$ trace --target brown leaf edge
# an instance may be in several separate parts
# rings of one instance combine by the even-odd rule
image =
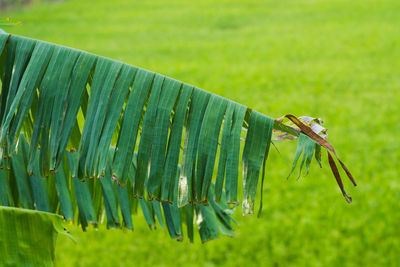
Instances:
[[[303,133],[322,146],[327,150],[328,156],[328,160],[332,171],[334,175],[339,187],[341,190],[343,195],[348,203],[352,203],[352,198],[345,192],[343,184],[337,167],[331,153],[334,155],[339,162],[341,166],[354,186],[358,186],[357,185],[352,175],[349,170],[344,163],[340,160],[335,151],[333,147],[328,141],[317,134],[308,126],[299,120],[298,118],[291,114],[286,115],[276,120],[282,122],[284,118],[287,118],[293,122],[296,126],[300,128],[301,132]]]

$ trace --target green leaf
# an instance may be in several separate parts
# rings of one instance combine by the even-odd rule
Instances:
[[[0,55],[1,55],[8,39],[10,35],[6,34],[1,34],[0,37]]]
[[[80,153],[80,167],[83,171],[84,176],[93,177],[93,166],[95,154],[106,115],[106,108],[117,78],[122,66],[122,63],[109,61],[103,58],[99,58],[94,73],[93,81],[91,85],[90,94],[86,116],[79,149]]]
[[[231,132],[228,150],[227,154],[225,190],[227,197],[227,202],[230,203],[237,204],[238,176],[239,178],[239,164],[240,146],[240,142],[242,127],[247,109],[244,105],[235,105],[235,109],[233,114]]]
[[[51,123],[51,116],[53,112],[54,103],[59,89],[58,83],[61,76],[63,76],[64,67],[67,66],[67,74],[69,70],[68,67],[71,67],[73,63],[70,63],[70,59],[76,60],[75,58],[68,49],[60,47],[56,47],[43,78],[39,91],[38,110],[34,122],[29,160],[31,166],[35,156],[35,152],[38,148],[38,144],[40,144],[40,172],[41,176],[48,176],[49,169],[54,170],[54,166],[50,167],[49,156],[49,135]],[[53,129],[57,131],[59,129]]]
[[[2,113],[9,110],[12,102],[16,94],[19,84],[32,54],[32,50],[36,44],[36,41],[30,40],[21,40],[17,37],[11,36],[8,43],[4,76],[3,80],[2,93],[4,104],[2,107]]]
[[[148,202],[144,199],[146,198],[139,198],[139,203],[141,207],[143,215],[144,216],[146,221],[148,224],[150,229],[155,228],[155,223],[153,215],[151,214]]]
[[[70,84],[69,93],[67,97],[65,110],[65,114],[63,119],[58,148],[56,162],[57,160],[56,167],[59,165],[63,158],[63,156],[67,147],[69,139],[73,130],[78,131],[78,135],[80,135],[79,130],[75,128],[77,127],[76,121],[76,117],[81,106],[83,107],[85,97],[83,96],[87,95],[86,89],[86,85],[95,62],[97,58],[95,56],[85,53],[81,53],[76,63],[72,72]],[[77,143],[74,150],[78,150],[78,146]],[[86,112],[86,108],[82,110]]]
[[[259,179],[260,169],[265,157],[267,157],[271,140],[272,132],[274,121],[273,119],[255,111],[252,111],[250,116],[248,133],[247,133],[245,145],[243,153],[243,202],[242,204],[243,214],[254,213],[254,203],[258,181]]]
[[[108,103],[106,115],[104,123],[101,134],[99,137],[98,145],[93,145],[92,148],[96,150],[95,154],[95,158],[98,162],[97,171],[97,175],[104,175],[106,163],[107,156],[112,137],[122,110],[125,98],[129,92],[130,87],[134,78],[137,69],[131,67],[127,65],[123,65],[119,76],[116,82],[115,87],[111,95]]]
[[[182,167],[179,180],[178,201],[178,206],[181,207],[194,200],[194,179],[193,175],[195,172],[195,167],[198,145],[199,135],[204,114],[211,95],[203,90],[194,87],[186,127],[186,132],[182,157]]]
[[[99,178],[103,191],[103,196],[106,214],[107,216],[107,227],[112,228],[119,227],[120,223],[120,219],[119,217],[117,204],[117,200],[113,183],[111,177],[111,170],[107,169],[104,177]]]
[[[177,212],[177,207],[174,207],[173,204],[167,203],[169,202],[161,201],[164,213],[168,231],[169,233],[171,238],[179,240],[182,240],[182,235],[180,221],[180,216],[179,209]]]
[[[187,234],[191,243],[192,242],[194,241],[194,230],[193,226],[194,220],[194,208],[192,204],[188,204],[182,208],[184,212],[185,216],[185,221],[187,228]]]
[[[172,123],[167,150],[167,154],[165,162],[164,167],[162,190],[162,200],[170,203],[174,201],[175,195],[175,188],[177,184],[176,178],[179,179],[178,168],[181,145],[182,133],[187,111],[187,107],[191,96],[193,91],[193,87],[183,85],[176,107],[175,112]]]
[[[141,186],[144,184],[148,177],[148,165],[149,165],[152,148],[152,144],[154,132],[154,127],[156,122],[157,110],[158,105],[165,76],[160,75],[156,74],[152,86],[151,91],[145,113],[143,119],[142,129],[142,133],[139,144],[137,160],[137,167],[135,175],[137,183]]]
[[[65,114],[65,108],[67,103],[68,95],[70,87],[69,88],[70,83],[69,82],[74,68],[80,53],[73,50],[68,52],[63,60],[60,64],[62,64],[62,68],[60,71],[58,80],[55,87],[51,88],[52,90],[56,91],[54,99],[54,104],[53,109],[51,115],[51,128],[49,144],[50,156],[50,170],[55,170],[57,166],[56,163],[56,159],[58,148],[59,150],[60,137],[62,130],[62,126]]]
[[[114,184],[116,188],[117,192],[118,200],[121,212],[123,217],[124,225],[127,228],[133,230],[133,224],[132,220],[131,207],[128,191],[126,187],[124,188],[117,184]]]
[[[215,162],[216,154],[218,146],[219,134],[223,117],[225,113],[228,102],[226,99],[215,95],[212,95],[205,112],[203,121],[200,132],[199,141],[199,146],[197,158],[196,173],[195,182],[196,180],[196,200],[199,202],[206,202],[212,178]]]
[[[65,234],[62,224],[62,217],[57,215],[45,212],[35,211],[9,207],[0,207],[0,256],[2,264],[6,266],[53,266],[55,258],[55,246],[58,233]]]
[[[9,183],[8,171],[1,169],[0,170],[0,204],[3,206],[12,206],[14,205],[14,201],[12,195],[11,189]]]
[[[152,199],[161,200],[161,189],[164,165],[166,155],[171,113],[181,88],[182,83],[167,77],[164,81],[157,109],[157,114],[155,122],[152,145],[151,164],[147,188],[149,194]]]
[[[23,153],[18,153],[13,155],[11,159],[11,164],[13,172],[16,182],[18,190],[19,200],[23,208],[30,209],[34,209],[34,202],[31,189],[29,180],[29,176],[26,170],[26,164],[24,160],[24,156]]]
[[[124,185],[126,182],[130,166],[133,156],[140,122],[146,100],[154,77],[154,73],[140,69],[137,72],[125,110],[120,131],[118,136],[117,149],[114,157],[113,166],[113,176],[116,176]],[[142,181],[138,179],[135,184],[135,193],[140,197],[142,197],[144,193],[144,180]]]
[[[66,220],[70,220],[71,222],[74,218],[74,211],[71,196],[71,191],[70,193],[71,186],[69,182],[67,182],[71,180],[67,178],[65,167],[68,164],[67,159],[65,154],[64,160],[64,164],[60,165],[54,175],[55,182],[58,194],[60,204],[62,213],[65,219]]]
[[[96,225],[97,221],[91,195],[86,181],[78,181],[80,180],[72,175],[73,186],[79,211],[79,217],[83,230],[91,223]],[[70,172],[76,174],[78,166],[79,154],[77,153],[67,153],[68,160],[70,168],[74,168],[75,170]]]
[[[11,138],[17,138],[19,134],[19,130],[28,112],[36,93],[36,88],[38,87],[51,56],[54,46],[46,43],[40,43],[35,46],[30,60],[18,86],[17,92],[13,98],[10,107],[5,112],[5,117],[2,122],[1,135],[1,142],[5,141],[4,139],[8,132],[11,123],[13,118],[13,130],[16,136],[11,136]]]
[[[232,119],[235,106],[233,102],[229,102],[227,108],[226,113],[224,118],[220,150],[220,155],[218,163],[218,169],[215,187],[215,199],[219,202],[221,198],[226,169],[226,164],[228,151],[231,144],[230,139],[231,137]]]
[[[307,171],[305,175],[307,175],[309,171],[309,167],[311,163],[312,157],[315,151],[315,157],[320,164],[320,160],[317,159],[320,157],[320,150],[319,148],[319,152],[317,151],[317,147],[321,148],[320,147],[320,145],[316,143],[310,138],[304,134],[300,134],[299,138],[298,139],[298,143],[296,152],[291,171],[289,175],[289,176],[292,174],[296,167],[297,163],[300,158],[301,155],[303,154],[299,169],[299,173],[298,177],[302,176],[301,175],[302,169],[305,164],[305,166]],[[319,153],[319,156],[316,154]]]
[[[150,200],[152,201],[149,201],[152,213],[154,218],[154,214],[157,219],[162,229],[164,229],[163,216],[161,209],[161,203],[158,201]]]

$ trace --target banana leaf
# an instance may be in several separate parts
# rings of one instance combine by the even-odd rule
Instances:
[[[54,266],[56,238],[59,233],[69,236],[64,230],[62,217],[58,215],[46,212],[10,207],[0,206],[0,261],[2,266]]]
[[[278,130],[299,138],[299,147],[306,139],[307,143],[301,166],[305,165],[308,170],[314,152],[319,163],[321,146],[334,154],[350,179],[355,183],[349,171],[326,140],[292,115],[285,116],[295,123],[297,127],[293,127],[242,105],[196,87],[138,67],[75,49],[42,41],[0,32],[0,75],[1,83],[0,108],[0,205],[48,211],[61,215],[67,220],[73,221],[84,229],[90,225],[99,225],[106,218],[107,228],[133,228],[132,212],[139,206],[151,229],[158,223],[166,228],[173,239],[182,240],[185,234],[181,226],[186,223],[188,239],[193,240],[193,222],[197,222],[200,236],[203,242],[216,238],[218,233],[233,235],[233,230],[231,213],[241,200],[244,214],[253,213],[258,184],[264,181],[265,168],[273,130]],[[343,188],[340,176],[331,156],[330,165],[339,184]],[[237,197],[240,178],[243,180],[243,197]],[[246,134],[244,149],[241,155],[240,141]],[[243,174],[239,174],[240,160],[243,165]],[[302,150],[296,154],[294,166],[298,160]]]

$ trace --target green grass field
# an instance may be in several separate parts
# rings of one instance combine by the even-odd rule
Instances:
[[[171,240],[165,230],[149,231],[141,215],[134,217],[135,231],[93,230],[83,234],[77,227],[71,230],[80,241],[76,244],[64,237],[58,237],[56,254],[58,266],[182,266],[398,266],[400,262],[400,170],[400,126],[398,117],[400,106],[400,2],[375,0],[353,1],[255,1],[198,1],[194,3],[180,0],[160,1],[140,1],[118,0],[112,1],[72,0],[59,3],[34,5],[23,10],[10,12],[5,15],[24,22],[21,26],[4,28],[6,31],[78,48],[116,59],[173,77],[244,104],[273,117],[278,117],[288,113],[321,117],[329,130],[330,140],[343,160],[349,166],[359,185],[354,189],[346,179],[345,185],[354,201],[350,205],[345,202],[330,171],[325,154],[323,170],[314,163],[309,175],[298,180],[294,176],[286,180],[296,147],[295,143],[278,144],[281,155],[271,148],[264,192],[264,211],[262,217],[250,216],[243,218],[238,210],[236,217],[240,223],[234,238],[222,237],[218,240],[202,244],[197,236],[194,244],[185,241],[181,243]]]

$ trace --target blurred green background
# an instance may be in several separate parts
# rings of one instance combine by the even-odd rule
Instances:
[[[72,228],[72,232],[80,241],[76,244],[64,237],[58,237],[56,254],[58,266],[167,266],[171,265],[210,266],[400,266],[400,185],[398,164],[400,157],[400,127],[398,118],[400,99],[400,2],[375,0],[351,1],[338,0],[280,1],[189,1],[71,0],[63,2],[41,3],[1,12],[1,16],[9,16],[24,23],[20,26],[4,28],[9,32],[53,42],[85,50],[116,59],[170,76],[244,104],[273,117],[289,113],[319,117],[324,119],[330,138],[343,161],[349,166],[359,185],[354,189],[346,179],[345,185],[354,202],[350,205],[345,202],[330,171],[324,154],[324,169],[319,169],[315,163],[309,175],[298,180],[294,176],[286,180],[296,147],[295,143],[278,144],[281,155],[272,148],[267,165],[268,169],[264,191],[264,211],[261,219],[254,216],[241,217],[239,209],[236,216],[240,224],[234,238],[224,237],[202,245],[198,237],[193,245],[186,240],[181,243],[171,240],[165,230],[149,231],[142,216],[134,216],[135,232],[99,229],[83,233],[79,228]]]

